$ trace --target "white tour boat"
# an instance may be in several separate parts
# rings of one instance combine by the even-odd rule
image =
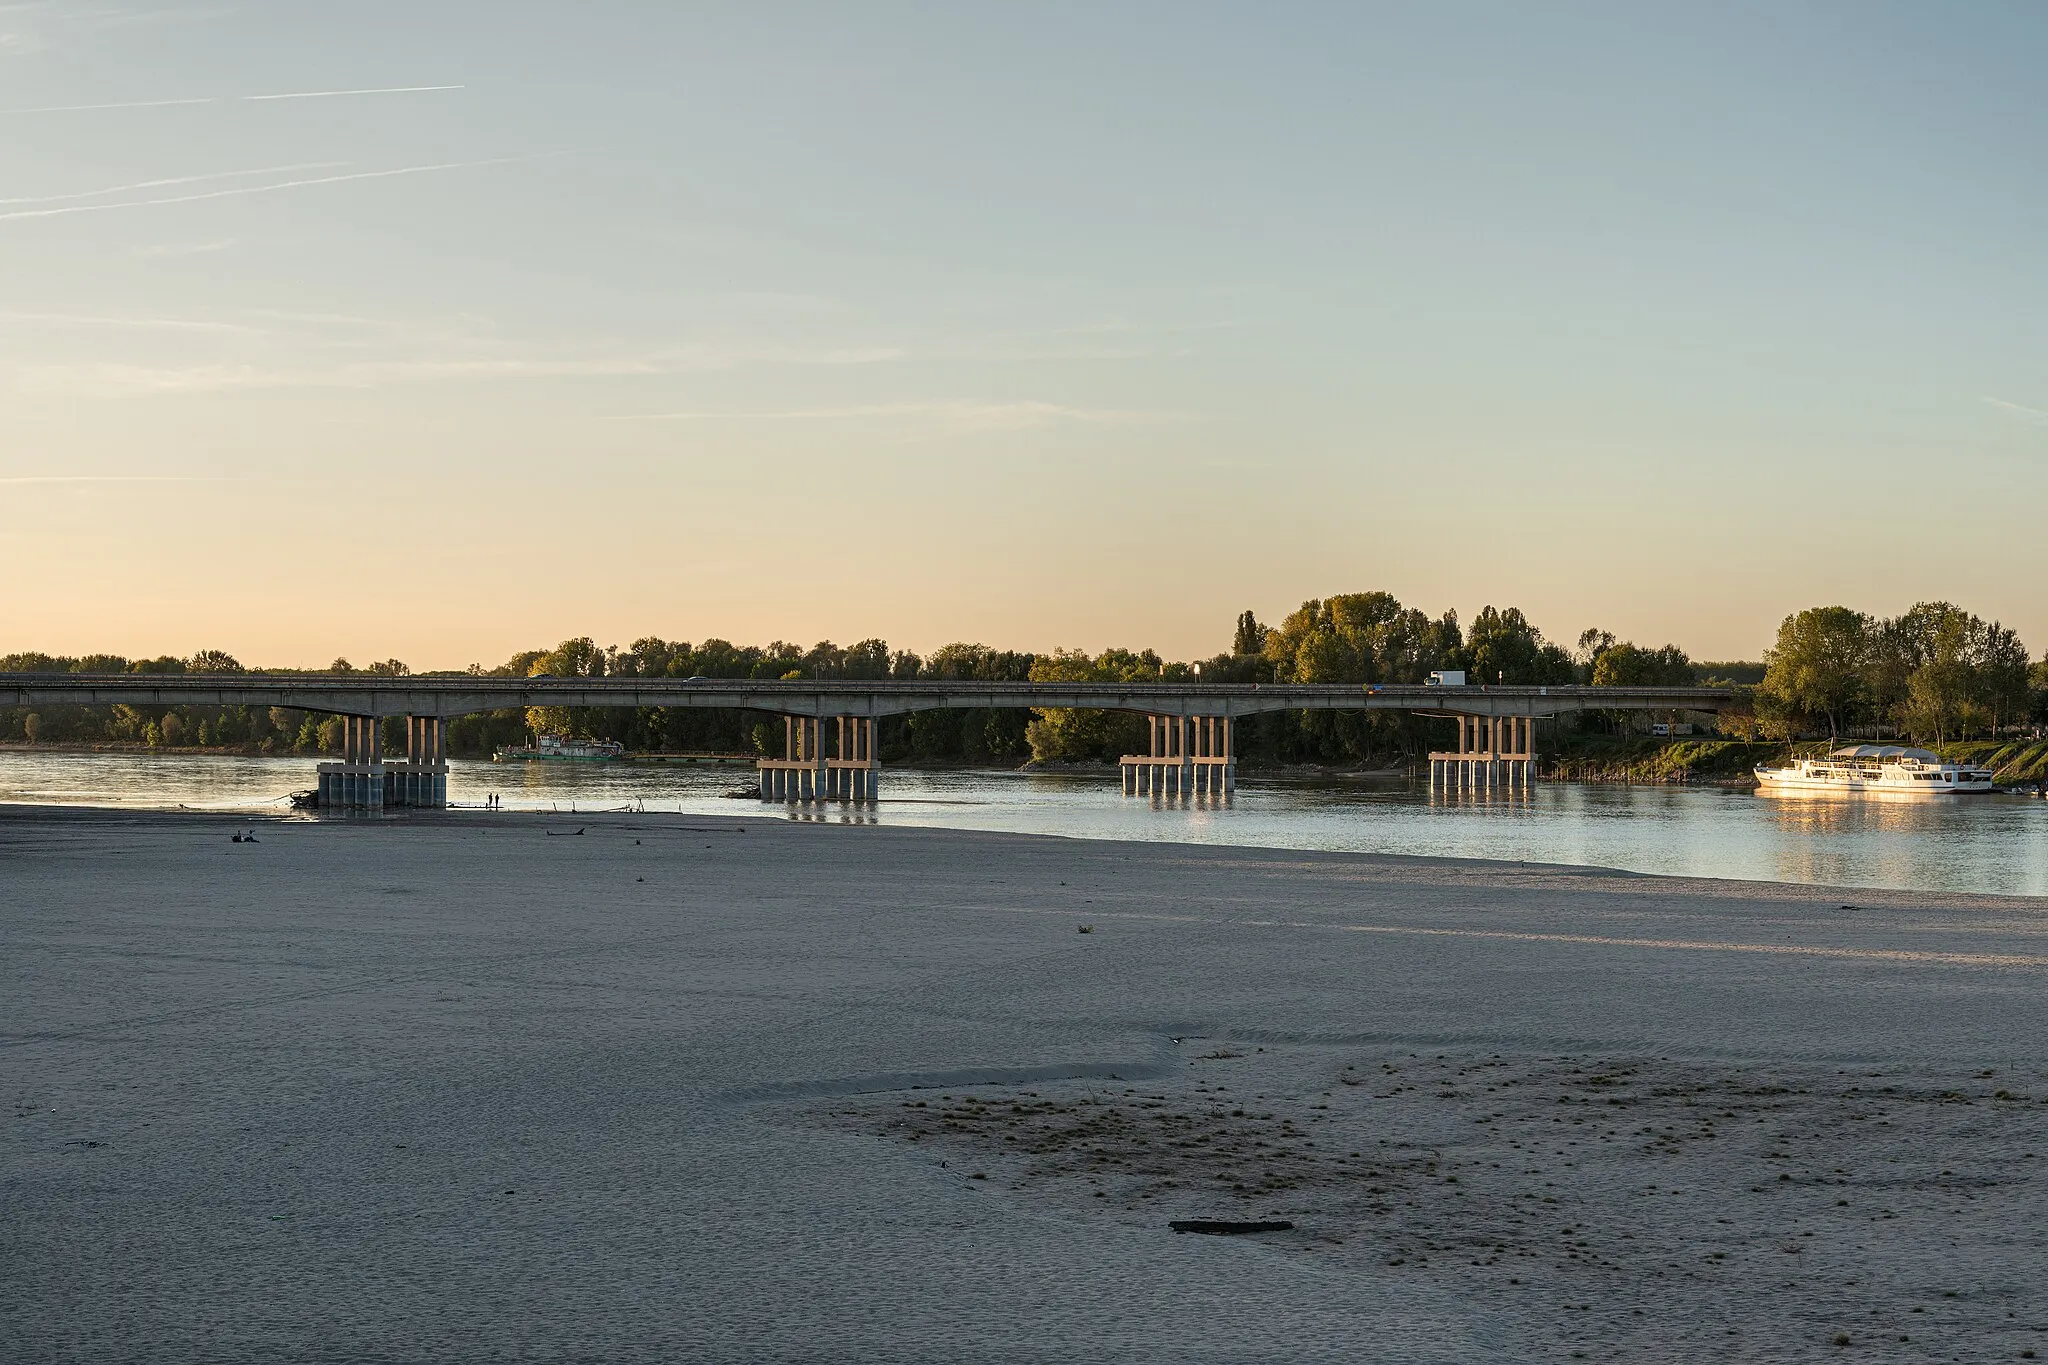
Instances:
[[[1993,773],[1942,760],[1938,755],[1923,749],[1889,745],[1864,744],[1838,748],[1825,757],[1795,759],[1789,767],[1755,769],[1761,794],[1822,792],[1930,797],[1993,791]]]

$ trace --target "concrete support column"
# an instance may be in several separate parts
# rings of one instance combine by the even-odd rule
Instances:
[[[811,717],[810,722],[811,751],[808,756],[811,766],[813,800],[826,800],[829,781],[829,770],[823,744],[824,730],[822,717]]]
[[[865,746],[864,759],[867,765],[866,772],[867,780],[865,797],[870,803],[878,800],[880,768],[877,740],[877,719],[871,717],[865,720]]]
[[[1237,790],[1237,720],[1231,716],[1224,716],[1223,725],[1223,795],[1228,796]]]

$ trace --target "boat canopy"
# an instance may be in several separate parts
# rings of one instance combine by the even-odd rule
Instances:
[[[1892,761],[1908,759],[1937,763],[1941,761],[1938,755],[1925,749],[1891,745],[1864,744],[1838,748],[1832,752],[1831,757],[1837,759],[1876,759],[1882,761]]]

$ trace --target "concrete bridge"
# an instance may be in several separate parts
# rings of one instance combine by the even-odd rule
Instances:
[[[1393,711],[1462,718],[1459,750],[1430,755],[1435,780],[1487,782],[1530,773],[1535,719],[1589,711],[1717,711],[1736,702],[1732,690],[1702,688],[1439,686],[1392,684],[1283,684],[817,681],[643,678],[327,675],[290,673],[58,674],[0,673],[0,705],[277,706],[349,717],[342,761],[320,764],[322,804],[343,807],[446,805],[445,720],[467,714],[525,707],[742,709],[787,717],[785,754],[760,761],[763,800],[875,799],[880,784],[873,725],[881,718],[937,709],[1068,708],[1132,711],[1152,716],[1150,753],[1125,757],[1125,791],[1161,794],[1235,789],[1234,720],[1284,710]],[[407,716],[408,749],[402,761],[386,762],[381,749],[381,718]]]

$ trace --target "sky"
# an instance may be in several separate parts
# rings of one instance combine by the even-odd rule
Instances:
[[[1786,613],[1835,601],[1881,614],[1948,598],[2048,646],[2048,176],[2048,9],[2035,4],[1261,4],[113,3],[0,1],[0,650],[187,654],[210,647],[274,667],[399,657],[418,669],[488,663],[569,637],[948,643],[1217,653],[1242,609],[1274,621],[1309,597],[1380,588],[1432,613],[1513,605],[1566,644],[1589,626],[1708,659],[1758,657]]]

